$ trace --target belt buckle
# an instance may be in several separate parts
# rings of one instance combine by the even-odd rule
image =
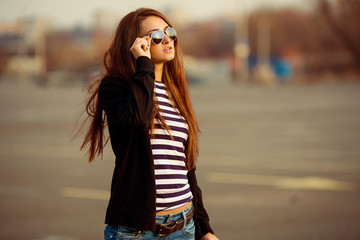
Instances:
[[[187,214],[185,219],[180,219],[174,222],[164,223],[166,224],[160,224],[159,226],[159,230],[157,232],[157,236],[162,237],[174,232],[173,229],[176,229],[177,225],[180,225],[182,222],[184,225],[188,224],[188,220],[192,218],[193,216],[193,212],[192,210]],[[166,231],[169,233],[164,233],[164,229],[169,230],[171,231]]]
[[[167,234],[162,233],[162,229],[161,227],[157,233],[157,236],[162,237],[166,235]]]
[[[171,230],[176,227],[177,223],[178,222],[171,222],[164,224],[160,224],[159,227],[159,229],[157,233],[157,236],[161,237],[164,236],[168,235],[170,233],[166,233],[162,232],[165,230],[163,229]]]

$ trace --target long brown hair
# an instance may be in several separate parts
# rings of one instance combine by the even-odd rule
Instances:
[[[141,8],[126,15],[119,23],[112,41],[109,48],[104,55],[103,62],[106,71],[104,76],[117,76],[131,82],[131,78],[135,71],[135,59],[129,50],[135,40],[140,34],[140,25],[143,20],[150,16],[154,16],[162,18],[169,26],[172,26],[166,17],[156,10],[145,8]],[[199,131],[197,121],[193,110],[188,91],[184,70],[181,51],[177,39],[175,42],[175,59],[164,64],[163,75],[162,80],[167,87],[170,98],[187,122],[189,127],[188,138],[185,148],[185,152],[187,159],[187,166],[189,170],[194,168],[198,153],[198,133]],[[101,107],[98,100],[98,92],[101,80],[101,78],[89,85],[89,97],[86,104],[87,120],[90,120],[90,125],[87,131],[82,144],[81,150],[88,148],[89,162],[92,162],[96,156],[102,155],[105,146],[109,138],[105,139],[104,134],[104,129],[107,124],[106,116]],[[155,117],[160,118],[157,105],[155,100],[154,113],[152,119],[153,124]],[[162,118],[160,122],[164,128],[168,129]],[[151,130],[155,127],[152,125]]]

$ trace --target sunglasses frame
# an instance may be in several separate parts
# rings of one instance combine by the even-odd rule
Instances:
[[[164,39],[165,35],[171,40],[174,41],[178,40],[177,39],[177,33],[175,29],[171,27],[169,27],[164,30],[166,31],[158,30],[157,30],[153,32],[149,35],[146,36],[151,37],[151,39],[152,43],[156,45],[162,43]],[[162,36],[161,41],[158,43],[154,42],[153,34],[157,33],[160,32],[161,32]],[[175,31],[175,35],[173,36],[169,36],[168,34],[168,30],[170,29]],[[155,38],[159,40],[161,39],[157,38]]]

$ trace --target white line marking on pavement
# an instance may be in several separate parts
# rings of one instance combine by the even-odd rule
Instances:
[[[285,189],[301,189],[312,190],[345,191],[358,191],[358,186],[355,182],[341,181],[326,178],[316,177],[301,177],[297,178],[293,177],[273,176],[259,175],[242,174],[230,173],[222,173],[214,172],[208,174],[208,180],[215,183],[234,184],[249,185],[268,186],[280,188]]]
[[[66,187],[62,188],[61,192],[64,197],[79,198],[91,199],[100,200],[108,200],[110,196],[109,191],[103,190],[93,189],[77,188],[69,187]]]

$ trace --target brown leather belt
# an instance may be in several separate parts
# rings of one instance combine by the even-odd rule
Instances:
[[[171,222],[163,224],[156,224],[156,226],[155,233],[156,231],[158,236],[163,236],[168,235],[177,231],[178,230],[182,229],[184,225],[184,220],[183,218],[175,222]],[[191,210],[186,216],[186,225],[190,222],[193,217],[193,210]]]

